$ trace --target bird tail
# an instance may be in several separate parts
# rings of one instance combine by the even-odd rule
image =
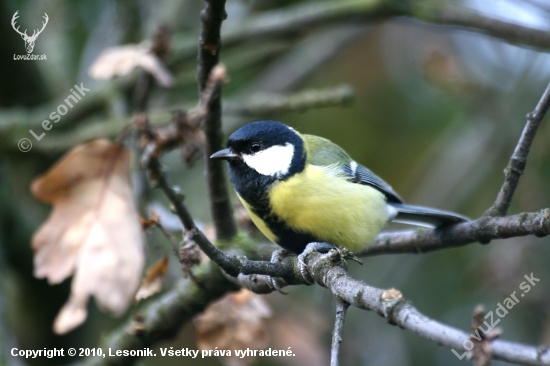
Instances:
[[[394,222],[423,226],[432,228],[469,221],[469,218],[450,212],[426,207],[394,203],[389,203],[387,204],[396,210],[395,216],[390,220]]]

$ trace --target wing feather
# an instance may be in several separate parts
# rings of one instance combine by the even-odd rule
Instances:
[[[307,157],[309,163],[313,165],[322,166],[330,166],[339,170],[350,181],[354,183],[372,186],[382,192],[387,198],[388,202],[399,203],[403,202],[399,195],[393,189],[389,184],[365,167],[355,162],[351,158],[342,148],[328,140],[317,136],[309,135],[302,135],[307,146],[307,151],[314,151],[311,155]]]

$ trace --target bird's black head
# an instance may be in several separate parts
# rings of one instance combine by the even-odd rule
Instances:
[[[247,190],[264,190],[272,183],[279,180],[283,180],[303,170],[305,166],[306,157],[303,140],[293,129],[279,122],[271,121],[261,121],[247,124],[236,131],[229,137],[227,148],[212,155],[211,158],[219,158],[228,160],[230,169],[230,179],[240,196]]]

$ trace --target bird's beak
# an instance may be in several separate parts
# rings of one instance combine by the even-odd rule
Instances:
[[[230,148],[226,148],[215,153],[210,156],[211,159],[231,159],[240,158],[240,155],[237,154],[233,152]]]

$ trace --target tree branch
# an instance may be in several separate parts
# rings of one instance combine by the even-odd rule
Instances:
[[[349,304],[343,301],[339,298],[335,298],[336,300],[336,307],[335,322],[333,330],[332,338],[331,351],[331,359],[330,366],[338,366],[339,362],[339,356],[340,344],[342,341],[342,333],[345,317]]]
[[[422,229],[385,233],[381,233],[373,244],[367,248],[355,254],[359,256],[368,256],[381,254],[410,253],[422,253],[466,245],[475,242],[487,243],[494,239],[503,239],[531,235],[539,237],[544,237],[550,234],[550,209],[546,208],[538,212],[520,214],[502,217],[493,217],[483,216],[477,220],[437,229]]]
[[[453,4],[448,4],[439,9],[435,9],[424,17],[420,13],[417,18],[433,23],[444,25],[452,25],[465,27],[472,31],[478,31],[509,43],[524,46],[530,46],[545,49],[550,48],[550,34],[547,30],[542,30],[511,23],[489,17],[468,9],[461,8]]]
[[[207,114],[204,123],[206,138],[205,155],[210,207],[216,234],[217,240],[229,240],[237,234],[237,227],[233,218],[231,202],[229,197],[224,169],[224,162],[216,159],[209,159],[210,155],[222,148],[223,135],[221,124],[221,100],[219,91],[210,101]],[[198,59],[197,80],[199,87],[199,94],[203,93],[206,88],[209,75],[213,69],[218,63],[221,44],[220,36],[221,24],[227,16],[225,9],[225,0],[206,0],[204,9],[201,14],[201,26],[199,42]]]
[[[110,347],[114,349],[139,349],[152,346],[157,342],[173,337],[182,324],[203,310],[209,301],[213,301],[229,291],[235,290],[240,286],[259,289],[262,294],[270,292],[268,279],[264,276],[251,275],[228,278],[221,273],[213,263],[210,262],[198,272],[199,284],[183,279],[174,290],[168,293],[152,304],[135,320],[131,321],[104,342],[105,348]],[[345,263],[341,260],[337,251],[333,250],[327,254],[312,253],[306,266],[316,283],[330,290],[337,299],[361,309],[372,311],[385,319],[391,324],[413,332],[423,338],[454,349],[461,352],[465,350],[463,343],[471,338],[467,333],[441,323],[427,317],[420,312],[395,289],[384,290],[369,286],[350,277],[347,272]],[[531,365],[550,365],[550,352],[534,347],[506,341],[496,340],[491,343],[493,358],[509,362]],[[109,357],[105,358],[89,357],[87,365],[126,365],[131,363],[136,357]],[[299,269],[298,262],[295,257],[287,257],[279,264],[292,274],[294,284],[305,284]]]
[[[343,106],[351,103],[354,97],[353,90],[349,85],[342,85],[341,86],[325,88],[304,90],[296,93],[288,94],[263,94],[255,95],[240,103],[226,103],[223,109],[224,113],[250,115],[264,115],[274,113],[293,111],[304,111],[313,108],[320,108],[330,106]]]
[[[395,289],[384,290],[369,286],[350,277],[341,263],[327,264],[327,255],[321,255],[316,253],[309,258],[308,269],[312,274],[316,283],[328,289],[338,298],[356,307],[374,312],[387,320],[390,324],[395,325],[412,332],[423,338],[444,346],[452,348],[458,351],[465,351],[463,343],[471,337],[467,333],[441,323],[427,317],[421,313]],[[494,340],[492,344],[493,357],[504,361],[529,365],[550,365],[550,353],[532,346],[528,346],[508,341]]]
[[[471,358],[474,362],[474,366],[491,366],[492,362],[492,341],[500,336],[501,332],[499,328],[494,328],[490,330],[488,326],[487,328],[488,332],[486,333],[482,330],[485,319],[485,311],[483,305],[479,305],[474,309],[472,329],[474,331],[470,336],[470,340],[473,344],[473,348],[470,352]]]
[[[527,115],[527,121],[521,136],[511,157],[507,167],[504,171],[505,175],[505,179],[494,204],[486,211],[484,215],[491,216],[504,216],[508,211],[513,195],[526,166],[528,154],[538,128],[550,107],[550,83],[543,94],[533,112]]]

